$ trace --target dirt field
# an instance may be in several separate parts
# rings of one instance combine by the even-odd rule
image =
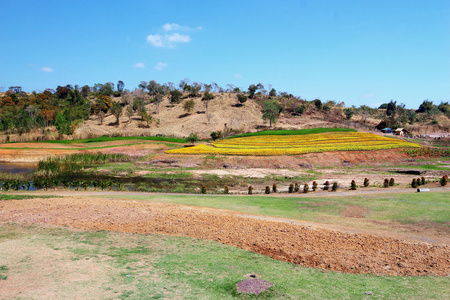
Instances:
[[[61,198],[0,201],[0,222],[10,222],[30,224],[44,224],[62,226],[91,230],[107,230],[146,234],[165,234],[206,239],[267,255],[276,259],[297,263],[308,266],[349,273],[369,273],[383,275],[419,276],[424,275],[447,276],[450,272],[450,247],[446,245],[435,245],[424,243],[414,243],[392,238],[356,233],[348,233],[320,228],[291,224],[274,219],[270,220],[209,209],[196,208],[180,205],[173,205],[124,200],[75,198]]]

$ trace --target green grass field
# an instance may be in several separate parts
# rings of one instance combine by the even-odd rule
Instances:
[[[0,291],[7,299],[11,290],[1,290],[15,283],[8,281],[25,277],[30,288],[24,289],[21,294],[14,294],[20,298],[49,298],[144,299],[410,299],[449,299],[450,277],[405,277],[345,274],[303,267],[289,263],[277,261],[261,255],[209,241],[158,235],[145,235],[100,231],[83,232],[62,228],[49,228],[4,224],[0,233],[0,258],[1,264]],[[274,286],[264,295],[252,297],[237,294],[234,288],[236,283],[246,278],[250,274],[255,274],[262,279],[272,282]],[[372,296],[363,294],[370,291]]]

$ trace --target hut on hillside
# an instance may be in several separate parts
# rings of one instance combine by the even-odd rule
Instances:
[[[394,132],[395,135],[404,136],[406,136],[410,134],[409,131],[405,130],[407,129],[401,128],[397,128]]]

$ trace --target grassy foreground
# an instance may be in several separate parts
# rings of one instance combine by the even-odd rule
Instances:
[[[158,235],[142,235],[103,231],[83,232],[61,228],[28,227],[12,224],[2,224],[0,235],[0,293],[7,298],[35,298],[146,299],[251,299],[255,298],[272,299],[448,299],[450,295],[448,287],[450,283],[449,277],[403,277],[367,275],[352,275],[307,268],[284,262],[277,261],[261,255],[209,241]],[[234,289],[236,283],[246,278],[250,274],[254,274],[275,284],[268,293],[259,297],[247,297],[236,293]],[[19,295],[17,288],[7,289],[20,282],[24,285]],[[363,294],[370,291],[374,294],[370,296]]]

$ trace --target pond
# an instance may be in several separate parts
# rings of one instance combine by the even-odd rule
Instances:
[[[0,172],[8,173],[13,174],[30,174],[34,171],[37,170],[37,164],[29,163],[14,163],[0,162]]]

